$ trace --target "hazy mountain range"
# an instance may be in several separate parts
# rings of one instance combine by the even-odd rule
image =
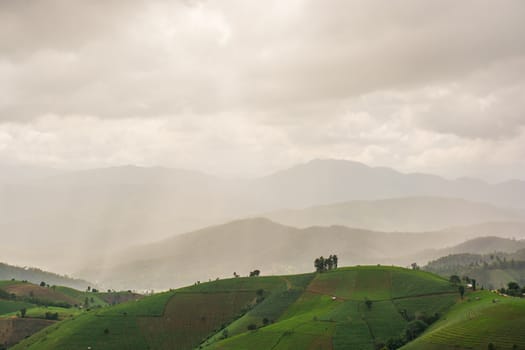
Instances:
[[[479,252],[479,245],[484,246],[485,251],[499,251],[503,244],[512,245],[518,249],[525,245],[525,241],[515,241],[510,239],[492,240],[482,239],[471,244],[463,242],[469,237],[468,229],[464,231],[460,228],[452,230],[415,233],[381,232],[349,228],[341,226],[315,227],[300,229],[282,225],[263,218],[254,218],[231,222],[180,235],[154,243],[135,247],[115,255],[106,266],[94,265],[78,273],[82,276],[103,285],[111,284],[111,288],[129,288],[131,284],[139,288],[148,288],[162,289],[190,284],[198,280],[205,280],[232,276],[233,272],[243,275],[254,269],[260,269],[265,274],[277,274],[303,272],[312,270],[314,257],[336,253],[342,265],[367,264],[393,264],[406,266],[413,262],[421,264],[440,256],[460,252]],[[521,231],[525,233],[525,223]]]
[[[0,186],[0,238],[10,244],[3,249],[4,259],[11,263],[43,267],[62,273],[69,273],[81,269],[95,261],[100,265],[110,265],[116,251],[121,251],[133,245],[146,244],[184,233],[246,217],[265,216],[282,223],[302,227],[339,224],[368,230],[399,231],[435,231],[454,226],[478,224],[490,221],[508,228],[515,222],[520,226],[525,206],[525,183],[517,180],[496,184],[470,179],[448,180],[436,176],[423,174],[404,174],[388,168],[373,168],[356,162],[333,160],[316,160],[267,176],[254,179],[224,179],[188,170],[128,166],[72,172],[44,171],[40,169],[31,176],[16,176],[14,169]],[[267,238],[264,243],[269,249],[278,244],[279,240]],[[498,235],[511,236],[515,233],[499,227]],[[63,247],[57,260],[56,246]],[[149,259],[158,259],[153,254]]]
[[[498,207],[492,205],[464,200],[456,198],[432,197],[407,197],[367,201],[363,200],[340,203],[330,205],[316,206],[303,209],[289,209],[264,214],[264,217],[289,226],[300,227],[338,225],[384,231],[419,231],[443,229],[453,226],[460,226],[477,224],[484,220],[489,221],[519,221],[525,219],[525,211]]]

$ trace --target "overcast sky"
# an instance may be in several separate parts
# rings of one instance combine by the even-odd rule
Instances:
[[[214,174],[248,176],[264,174],[315,158],[336,158],[360,161],[376,166],[390,166],[400,170],[436,173],[447,177],[474,176],[495,181],[525,176],[525,1],[419,1],[368,1],[136,1],[6,0],[0,2],[0,165],[37,165],[68,169],[76,169],[127,164],[177,167],[202,170]]]

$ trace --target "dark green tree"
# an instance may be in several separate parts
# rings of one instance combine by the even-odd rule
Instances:
[[[460,284],[461,282],[461,280],[459,276],[455,275],[451,275],[449,278],[449,281],[454,284]]]
[[[428,326],[426,323],[420,320],[416,320],[409,322],[406,327],[405,333],[406,337],[407,340],[410,341],[414,339],[424,332]]]
[[[465,291],[465,287],[462,285],[461,284],[458,288],[459,294],[460,292],[461,299],[463,299]]]
[[[365,303],[368,309],[370,310],[372,307],[373,302],[370,299],[366,298],[365,301]]]
[[[315,259],[314,264],[315,267],[317,272],[324,272],[325,270],[325,260],[323,256],[319,257],[320,258]]]

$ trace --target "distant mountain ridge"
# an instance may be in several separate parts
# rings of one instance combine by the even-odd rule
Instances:
[[[138,246],[115,255],[105,268],[87,268],[76,273],[103,285],[110,283],[117,288],[127,289],[132,285],[141,288],[165,289],[204,280],[226,277],[234,272],[243,275],[257,268],[269,274],[308,272],[313,267],[313,257],[336,253],[343,264],[394,264],[408,267],[413,261],[423,265],[429,260],[447,254],[452,247],[465,242],[469,236],[460,230],[411,233],[396,232],[392,233],[348,228],[343,226],[315,227],[300,229],[279,224],[263,218],[251,218],[210,227],[149,244]]]
[[[271,175],[255,179],[223,179],[198,172],[177,169],[128,166],[63,173],[22,182],[17,184],[0,185],[0,239],[10,242],[3,250],[4,258],[10,262],[37,265],[60,272],[71,272],[88,264],[94,259],[103,266],[117,248],[156,241],[160,239],[245,217],[251,217],[284,209],[301,210],[308,207],[360,200],[366,201],[390,198],[432,196],[453,197],[506,207],[525,208],[525,182],[515,181],[491,185],[478,180],[447,180],[437,176],[421,174],[404,174],[388,168],[374,168],[355,162],[336,160],[315,160]],[[435,230],[450,226],[473,224],[475,220],[449,220],[452,214],[434,214],[440,219],[427,226],[420,224],[409,227],[410,222],[415,223],[417,215],[405,220],[387,220],[382,224],[374,221],[379,209],[370,211],[361,221],[321,222],[312,224],[338,224],[390,231],[429,229]],[[480,221],[518,220],[508,213],[513,209],[499,209],[484,211]],[[56,262],[54,249],[57,245],[64,246],[62,258],[70,262],[64,271],[65,264]]]
[[[294,209],[271,212],[262,215],[276,222],[296,227],[339,225],[356,228],[362,228],[381,231],[413,231],[417,232],[444,229],[456,226],[479,224],[481,220],[498,222],[525,221],[525,211],[498,207],[483,203],[478,203],[456,198],[432,197],[405,197],[398,198],[368,201],[353,201],[328,205],[311,207],[303,209]]]

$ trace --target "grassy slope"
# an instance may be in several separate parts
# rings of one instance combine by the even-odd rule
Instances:
[[[407,323],[399,311],[405,309],[411,317],[422,314],[444,313],[452,307],[443,320],[433,325],[430,330],[406,349],[445,349],[450,345],[477,346],[474,341],[480,331],[490,335],[496,345],[521,344],[525,341],[522,330],[525,311],[522,300],[499,297],[500,303],[492,304],[493,295],[485,292],[470,296],[472,301],[465,301],[453,306],[460,299],[456,289],[445,280],[430,273],[393,267],[362,266],[337,270],[321,274],[230,279],[210,282],[150,296],[143,299],[84,313],[54,325],[23,341],[12,349],[28,349],[32,350],[92,348],[97,349],[192,349],[198,347],[201,340],[206,339],[200,346],[205,349],[370,349],[401,333]],[[257,291],[263,289],[264,300],[256,303]],[[365,298],[373,301],[370,310],[365,303]],[[247,330],[250,324],[256,324],[258,330]],[[263,326],[263,319],[269,320],[269,325]],[[224,339],[224,329],[227,329],[228,337]],[[486,347],[485,336],[480,342]],[[499,321],[492,323],[491,316]]]
[[[446,316],[429,328],[424,335],[402,348],[407,350],[418,349],[487,349],[489,343],[493,343],[497,349],[513,349],[514,344],[519,349],[525,349],[525,300],[516,298],[502,297],[487,291],[478,291],[471,294],[461,302],[457,304],[448,312]],[[495,298],[498,302],[492,303]]]
[[[260,277],[254,278],[222,280],[158,294],[112,307],[89,312],[65,321],[42,331],[17,345],[14,349],[74,349],[87,347],[109,349],[173,349],[176,343],[178,348],[189,349],[198,346],[200,341],[209,334],[229,323],[242,314],[242,310],[254,303],[257,290],[263,289],[268,293],[272,290],[286,288],[287,282],[281,277]]]
[[[28,282],[12,281],[0,281],[0,289],[1,289],[8,293],[13,294],[21,298],[28,298],[33,297],[43,301],[69,303],[67,304],[73,305],[78,302],[76,299],[69,296],[63,293],[56,288],[42,287]]]
[[[365,266],[339,269],[335,271],[317,275],[307,287],[305,292],[286,310],[276,322],[255,331],[246,331],[242,333],[211,344],[207,349],[288,349],[292,348],[311,349],[374,349],[375,345],[382,343],[392,336],[398,335],[405,328],[406,322],[399,313],[399,307],[407,304],[409,300],[417,300],[417,304],[408,312],[423,312],[427,313],[442,312],[452,305],[457,297],[455,290],[448,282],[434,275],[420,271],[411,271],[400,268],[388,267]],[[373,301],[371,309],[366,308],[365,297]]]
[[[25,302],[0,299],[0,317],[5,314],[9,314],[15,312],[15,313],[24,308],[28,309],[34,307],[36,305]]]
[[[104,306],[108,304],[96,293],[81,291],[72,288],[61,286],[57,286],[55,290],[75,300],[76,304],[83,305],[86,297],[87,297],[89,301],[90,306]],[[93,302],[91,302],[91,298],[93,298]]]
[[[76,300],[72,298],[67,294],[62,292],[58,287],[54,289],[42,287],[27,282],[15,281],[0,281],[0,289],[16,295],[23,300],[10,300],[0,299],[0,318],[12,317],[17,315],[23,307],[26,309],[26,318],[45,318],[45,312],[58,313],[60,319],[64,319],[80,312],[74,308],[52,307],[40,306],[23,299],[28,298],[31,291],[36,298],[40,298],[41,301],[74,303]]]
[[[90,302],[90,307],[96,307],[109,305],[96,293],[89,293],[77,290],[67,287],[59,286],[51,288],[38,286],[27,282],[15,281],[0,281],[0,289],[13,294],[22,299],[29,298],[31,293],[37,298],[44,302],[65,302],[71,305],[82,305],[87,296]],[[27,309],[26,318],[44,318],[46,312],[58,313],[61,320],[81,312],[75,308],[52,307],[40,306],[27,301],[19,300],[8,300],[0,299],[0,317],[7,317],[14,316],[23,308]]]

